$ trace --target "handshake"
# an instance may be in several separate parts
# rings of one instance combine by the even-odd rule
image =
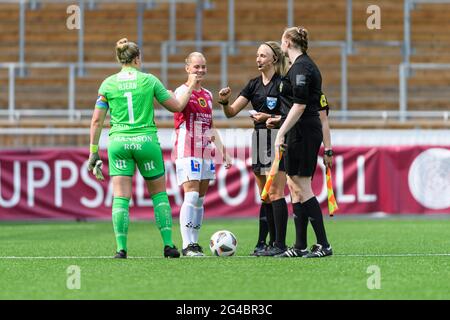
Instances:
[[[98,145],[95,151],[92,147],[91,145],[91,150],[90,155],[88,161],[88,170],[93,172],[93,173],[97,180],[101,181],[105,180],[102,172],[102,167],[103,163],[101,159],[100,158],[98,151]]]

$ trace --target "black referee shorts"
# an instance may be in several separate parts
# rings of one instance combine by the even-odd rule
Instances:
[[[277,130],[265,129],[255,129],[252,136],[252,169],[255,174],[260,175],[266,172],[270,171],[273,161],[275,157],[274,146],[274,141],[276,137]],[[279,171],[285,171],[284,162],[280,160]]]
[[[284,163],[287,175],[292,176],[313,177],[317,164],[319,150],[323,140],[322,125],[319,117],[305,117],[296,123],[294,127],[290,130],[286,136],[287,147],[284,158]]]

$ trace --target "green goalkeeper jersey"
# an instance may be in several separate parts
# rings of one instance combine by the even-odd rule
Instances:
[[[120,72],[109,77],[104,80],[100,87],[96,104],[96,108],[109,108],[111,116],[111,127],[109,135],[143,135],[157,132],[157,128],[154,121],[154,108],[153,99],[155,98],[159,103],[163,103],[171,97],[162,83],[154,76],[150,74],[144,73],[132,67],[123,67]]]

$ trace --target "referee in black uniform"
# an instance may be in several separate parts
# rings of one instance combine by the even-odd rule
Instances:
[[[254,121],[254,130],[252,138],[252,167],[260,193],[263,188],[274,157],[273,143],[275,136],[266,126],[266,121],[270,118],[281,118],[279,86],[281,82],[281,75],[286,73],[288,62],[277,42],[269,41],[260,45],[257,51],[256,62],[261,75],[250,80],[233,103],[229,106],[229,98],[231,94],[230,88],[222,88],[219,93],[219,103],[223,105],[224,114],[229,118],[233,117],[246,107],[249,101],[254,109],[251,116]],[[259,231],[258,240],[252,255],[258,256],[269,251],[278,237],[284,238],[286,234],[277,235],[276,230],[283,230],[286,226],[276,228],[272,205],[273,201],[284,201],[284,190],[286,183],[286,176],[284,172],[284,164],[280,162],[279,174],[275,178],[269,193],[269,198],[261,204],[259,220]],[[265,241],[268,233],[270,237],[268,247]]]
[[[308,43],[308,31],[302,27],[294,27],[284,30],[281,47],[284,53],[288,55],[291,62],[291,67],[280,85],[282,111],[286,116],[275,140],[275,148],[283,147],[286,149],[284,158],[286,173],[288,177],[288,184],[291,194],[295,217],[308,217],[313,227],[317,240],[317,244],[313,245],[310,252],[304,247],[297,243],[294,247],[277,256],[282,257],[304,257],[308,258],[321,257],[332,255],[332,249],[327,239],[320,206],[312,190],[311,182],[317,164],[318,154],[323,139],[322,126],[319,114],[322,92],[321,88],[322,82],[320,71],[311,58],[307,55]],[[306,229],[298,224],[303,219],[295,219],[296,231],[296,239],[304,239],[306,235]]]

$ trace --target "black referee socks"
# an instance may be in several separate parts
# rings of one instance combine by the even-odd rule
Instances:
[[[274,244],[276,236],[276,232],[274,218],[272,202],[268,204],[262,204],[267,206],[266,209],[266,215],[268,228],[269,234],[269,241],[268,243],[271,247]]]
[[[312,225],[317,239],[317,243],[325,247],[329,246],[326,235],[323,219],[322,212],[318,201],[316,197],[313,197],[308,200],[302,204],[302,209],[310,219]]]
[[[267,211],[267,204],[263,203],[262,203],[260,208],[259,219],[259,230],[258,245],[262,243],[266,244],[266,239],[268,232]]]
[[[276,235],[275,240],[275,244],[278,248],[282,249],[286,249],[286,234],[288,218],[288,210],[286,202],[284,198],[280,199],[272,202],[274,220],[275,224]]]
[[[294,213],[294,219],[296,234],[296,239],[295,248],[303,250],[307,248],[307,234],[308,222],[309,222],[307,213],[303,210],[303,206],[300,202],[292,204]]]
[[[264,243],[265,245],[267,236],[269,233],[269,240],[268,244],[272,247],[275,240],[275,233],[276,235],[272,204],[270,203],[262,203],[260,208],[259,223],[259,233],[258,244]]]

